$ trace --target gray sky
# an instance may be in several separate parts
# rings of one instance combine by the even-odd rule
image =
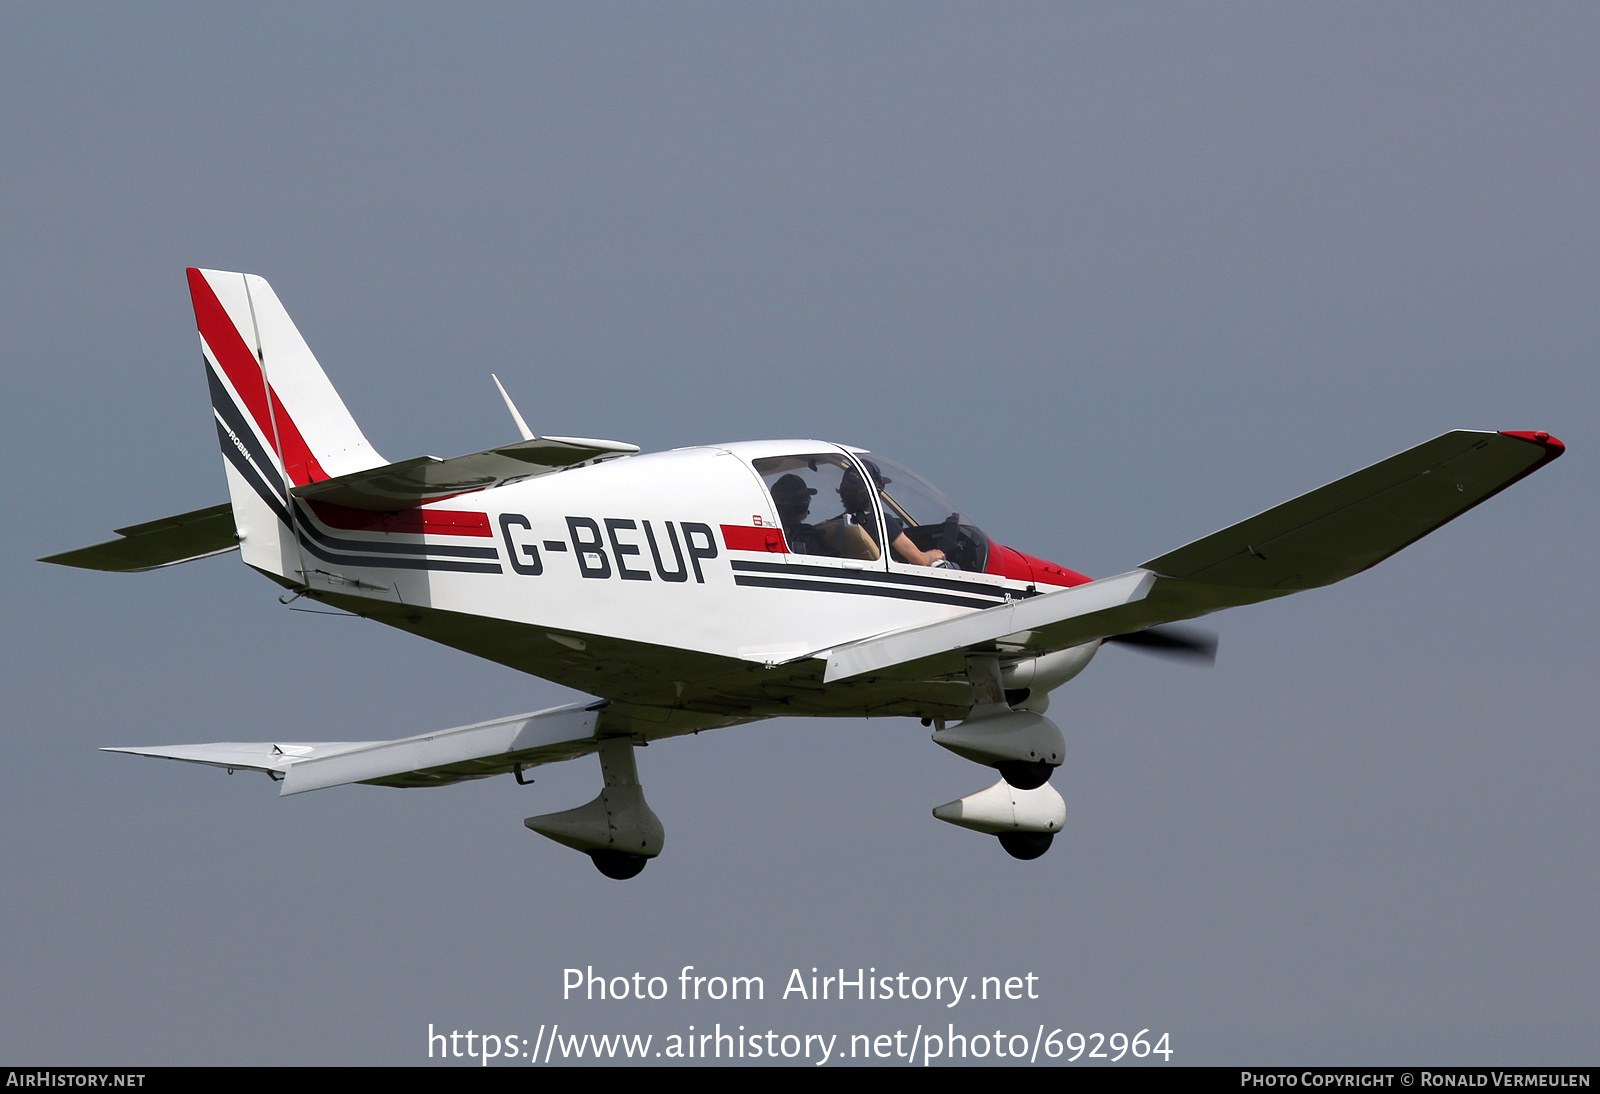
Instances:
[[[0,794],[0,1057],[26,1063],[412,1063],[426,1061],[425,1027],[656,1033],[724,1025],[842,1035],[932,1027],[1170,1032],[1174,1063],[1595,1063],[1600,751],[1593,723],[1595,494],[1600,14],[1590,5],[804,6],[289,7],[9,6],[0,15],[1,455],[7,468],[4,794]],[[52,569],[30,560],[226,497],[182,271],[189,264],[259,273],[271,281],[370,438],[389,458],[467,453],[516,436],[488,377],[498,371],[536,431],[626,439],[648,449],[763,436],[817,436],[887,452],[946,488],[1000,541],[1096,575],[1113,573],[1451,428],[1550,430],[1570,445],[1567,457],[1372,571],[1338,586],[1214,617],[1223,651],[1210,673],[1109,649],[1051,705],[1068,739],[1068,827],[1046,858],[1028,864],[928,816],[931,807],[987,785],[986,772],[935,748],[915,721],[776,721],[653,746],[638,758],[668,849],[638,880],[618,885],[519,821],[588,800],[599,784],[593,760],[544,769],[531,789],[505,779],[427,792],[345,787],[280,802],[265,779],[95,753],[100,744],[396,737],[568,701],[572,692],[364,623],[288,613],[235,556],[134,577]],[[1038,977],[1039,1001],[828,1005],[776,999],[791,967]],[[563,967],[674,976],[682,965],[767,978],[764,1004],[562,1003]]]

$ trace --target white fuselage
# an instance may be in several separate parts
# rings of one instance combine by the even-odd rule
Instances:
[[[764,441],[697,447],[620,459],[526,479],[429,504],[427,531],[411,532],[346,527],[352,522],[325,507],[298,506],[299,519],[316,516],[294,541],[283,526],[241,527],[246,562],[302,580],[311,589],[503,620],[582,635],[598,635],[771,664],[865,637],[952,617],[1031,593],[1030,584],[990,574],[908,565],[885,556],[869,561],[789,553],[772,499],[750,461],[777,453],[848,451],[818,441]],[[417,554],[384,554],[396,544]]]

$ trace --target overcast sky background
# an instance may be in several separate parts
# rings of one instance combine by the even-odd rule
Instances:
[[[929,1028],[1170,1032],[1175,1063],[1594,1063],[1600,1043],[1600,750],[1594,716],[1600,117],[1600,11],[1591,5],[567,5],[538,7],[10,5],[0,11],[0,416],[6,488],[0,1054],[9,1063],[422,1063],[427,1025],[532,1036],[539,1027],[664,1034],[715,1024],[848,1035]],[[1023,864],[928,812],[990,783],[993,774],[935,748],[914,720],[777,721],[658,744],[638,756],[667,849],[636,881],[617,884],[520,821],[589,800],[600,784],[594,760],[438,791],[344,787],[281,801],[264,778],[94,752],[99,745],[398,737],[569,701],[572,692],[367,623],[289,613],[235,555],[141,576],[73,572],[31,560],[227,497],[182,270],[192,264],[268,277],[369,437],[391,459],[472,452],[517,436],[488,376],[497,371],[537,432],[619,438],[652,449],[757,437],[822,437],[887,452],[945,488],[1000,541],[1103,577],[1452,428],[1550,430],[1568,456],[1377,568],[1338,586],[1214,617],[1222,654],[1209,673],[1110,648],[1051,705],[1068,741],[1068,828],[1045,859]],[[1041,977],[1037,1002],[839,1006],[775,1000],[792,967]],[[561,1003],[563,967],[673,975],[682,967],[767,977],[768,1002],[746,1006]]]

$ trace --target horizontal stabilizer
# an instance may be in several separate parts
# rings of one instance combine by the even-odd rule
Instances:
[[[583,438],[543,437],[449,459],[424,456],[295,487],[292,492],[297,497],[357,509],[384,512],[408,508],[456,494],[484,489],[585,464],[635,454],[639,447],[622,442]]]
[[[239,546],[231,504],[225,503],[184,514],[115,530],[119,539],[43,558],[38,561],[76,567],[114,572],[141,572],[237,550]]]
[[[364,783],[404,787],[435,786],[510,772],[518,768],[567,759],[593,751],[600,709],[592,702],[561,707],[396,740],[316,743],[224,742],[210,744],[106,748],[101,750],[169,759],[237,770],[263,771],[282,780],[281,796],[349,783]]]

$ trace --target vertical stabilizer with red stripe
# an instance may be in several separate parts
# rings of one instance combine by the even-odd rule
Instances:
[[[386,462],[370,445],[266,280],[253,275],[190,268],[187,272],[244,561],[268,572],[293,578],[303,568],[294,532],[292,487],[381,466]]]

